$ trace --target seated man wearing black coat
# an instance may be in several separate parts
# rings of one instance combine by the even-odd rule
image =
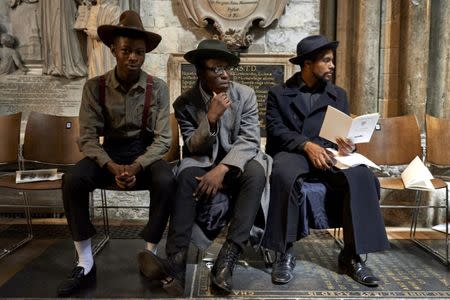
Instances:
[[[333,167],[333,158],[325,149],[330,147],[337,149],[344,155],[354,151],[355,147],[351,140],[337,137],[337,145],[319,137],[320,131],[328,104],[349,115],[347,95],[343,89],[330,82],[334,72],[334,52],[338,45],[338,41],[330,42],[323,36],[318,35],[307,37],[299,42],[296,56],[289,61],[301,65],[301,71],[295,74],[283,84],[274,87],[268,92],[266,117],[267,127],[267,153],[274,157],[273,171],[271,177],[271,191],[269,212],[263,246],[276,251],[276,259],[272,271],[272,281],[279,284],[288,283],[293,277],[293,270],[295,266],[295,259],[292,248],[294,242],[304,237],[309,228],[304,228],[313,213],[303,210],[299,201],[302,180],[312,180],[323,182],[330,194],[334,196],[330,203],[325,203],[323,209],[330,220],[338,220],[333,225],[330,221],[329,227],[343,226],[345,247],[339,254],[338,262],[340,271],[347,274],[360,283],[367,286],[378,286],[379,281],[361,259],[360,254],[384,250],[389,247],[384,225],[379,206],[379,183],[375,175],[363,164],[343,170]]]

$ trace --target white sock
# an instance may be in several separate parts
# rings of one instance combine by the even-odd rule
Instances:
[[[74,241],[75,246],[78,256],[78,262],[77,266],[80,266],[84,268],[84,271],[85,275],[89,273],[92,268],[94,263],[91,246],[91,240],[90,238],[82,241]]]
[[[146,250],[150,251],[154,254],[156,255],[157,253],[157,244],[147,242],[145,247],[146,249]]]

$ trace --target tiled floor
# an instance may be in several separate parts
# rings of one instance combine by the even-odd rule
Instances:
[[[0,287],[4,284],[17,273],[24,269],[36,258],[42,255],[50,247],[61,242],[61,239],[46,239],[41,237],[33,240],[29,243],[12,254],[7,256],[0,261]],[[405,239],[409,239],[409,228],[387,228],[389,238],[394,240]],[[417,234],[418,238],[429,239],[442,238],[443,234],[430,230],[422,230]],[[41,219],[39,220],[34,220],[34,224],[47,224],[48,226],[65,224],[65,219]],[[116,226],[121,225],[144,225],[145,221],[116,221],[112,220],[111,224]],[[7,220],[2,224],[21,224],[21,220]],[[261,275],[251,273],[247,275],[250,277],[254,275],[256,279]],[[6,241],[0,239],[0,246],[1,248]],[[301,261],[301,264],[306,264],[302,267],[308,267],[308,262]],[[132,242],[139,247],[140,241],[137,240]],[[246,295],[234,295],[235,297],[246,298]],[[262,278],[270,278],[269,273]],[[204,290],[202,295],[209,295]],[[198,271],[201,272],[203,269],[199,267]],[[200,279],[202,273],[198,273]],[[115,242],[115,244],[120,243],[120,241]],[[150,294],[146,296],[152,297]],[[197,270],[196,265],[194,270]],[[321,295],[326,297],[326,294]],[[315,295],[316,299],[319,296]],[[71,248],[70,244],[68,249]]]

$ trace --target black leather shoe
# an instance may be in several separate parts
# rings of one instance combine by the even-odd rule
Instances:
[[[238,260],[239,256],[241,252],[239,246],[230,241],[226,241],[223,245],[219,253],[217,258],[211,271],[211,280],[213,287],[220,292],[229,293],[232,291],[232,276],[235,265]]]
[[[355,255],[351,257],[346,256],[342,250],[339,255],[338,260],[339,272],[349,275],[353,279],[359,283],[365,285],[369,287],[377,287],[380,280],[375,276],[373,274],[369,267],[366,266],[359,255]]]
[[[89,273],[85,275],[83,267],[77,266],[73,269],[71,274],[68,278],[63,281],[58,285],[57,292],[58,296],[65,296],[70,295],[76,292],[81,288],[90,283],[95,281],[96,277],[96,266],[95,263]]]
[[[296,258],[290,253],[277,253],[275,262],[273,263],[271,276],[273,284],[285,284],[292,280],[294,276],[293,275],[293,271],[295,267],[296,263]]]
[[[184,294],[185,284],[185,277],[187,254],[187,249],[170,256],[166,259],[161,258],[147,250],[141,251],[138,255],[138,261],[140,270],[142,274],[151,280],[159,280],[161,281],[166,292],[173,296],[181,296]]]

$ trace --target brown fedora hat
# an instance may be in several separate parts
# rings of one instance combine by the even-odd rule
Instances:
[[[305,60],[312,54],[325,49],[331,49],[335,50],[338,46],[339,42],[337,41],[329,41],[325,36],[321,35],[313,35],[305,38],[300,41],[297,45],[297,56],[288,60],[294,64],[301,64]]]
[[[104,44],[109,47],[112,45],[116,36],[127,36],[136,37],[141,35],[145,38],[146,46],[146,52],[149,52],[156,48],[162,39],[160,35],[152,32],[146,31],[143,26],[140,16],[136,12],[131,10],[128,10],[123,12],[120,16],[119,23],[118,25],[102,25],[98,27],[97,31],[98,35]]]
[[[195,65],[197,65],[199,61],[212,58],[217,59],[223,59],[228,62],[230,66],[237,66],[240,61],[239,57],[238,57],[228,50],[227,46],[223,41],[212,39],[208,39],[202,41],[198,44],[197,49],[187,52],[184,57],[187,61]]]

